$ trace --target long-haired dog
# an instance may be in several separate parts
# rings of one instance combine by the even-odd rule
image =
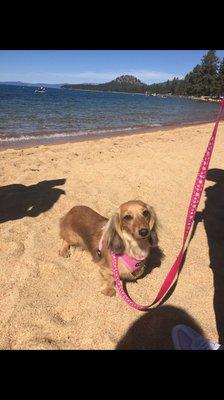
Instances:
[[[137,279],[143,274],[146,260],[150,254],[150,248],[158,245],[157,227],[158,225],[156,214],[153,208],[140,200],[132,200],[121,205],[116,213],[109,219],[99,214],[90,208],[85,206],[74,206],[60,221],[60,235],[63,240],[62,246],[59,252],[60,255],[66,257],[70,255],[69,249],[71,245],[78,245],[88,250],[92,255],[94,261],[99,264],[102,281],[102,285],[101,292],[106,295],[111,296],[116,294],[113,276],[111,258],[111,250],[118,256],[118,266],[121,280],[132,281]],[[133,260],[135,267],[130,270],[129,263],[133,264]]]

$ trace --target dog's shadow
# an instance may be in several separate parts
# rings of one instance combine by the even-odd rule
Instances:
[[[144,272],[140,279],[142,279],[146,276],[151,273],[154,268],[157,268],[161,266],[162,261],[165,257],[165,255],[162,249],[158,246],[156,247],[152,247],[151,250],[150,255],[147,259],[145,263],[145,267]]]

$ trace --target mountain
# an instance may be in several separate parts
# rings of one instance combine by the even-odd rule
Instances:
[[[9,81],[10,82],[0,82],[1,85],[5,84],[8,85],[14,85],[19,86],[26,85],[28,84],[23,84],[22,82],[18,81],[13,82]]]
[[[0,82],[0,85],[7,85],[22,86],[39,87],[41,86],[51,88],[60,88],[62,84],[57,84],[39,83],[27,83],[19,81],[10,81],[6,82]]]
[[[148,90],[148,85],[145,84],[135,77],[131,75],[122,75],[111,81],[106,83],[100,84],[65,84],[61,86],[62,89],[77,90],[89,90],[106,91],[125,92],[140,93],[144,93]]]

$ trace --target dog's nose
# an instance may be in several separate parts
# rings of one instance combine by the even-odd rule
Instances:
[[[140,229],[139,232],[140,236],[144,237],[148,235],[149,231],[148,229]]]

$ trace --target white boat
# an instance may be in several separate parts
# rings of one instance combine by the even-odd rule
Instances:
[[[37,89],[36,88],[35,93],[45,93],[46,92],[46,88],[45,87],[41,87]]]

